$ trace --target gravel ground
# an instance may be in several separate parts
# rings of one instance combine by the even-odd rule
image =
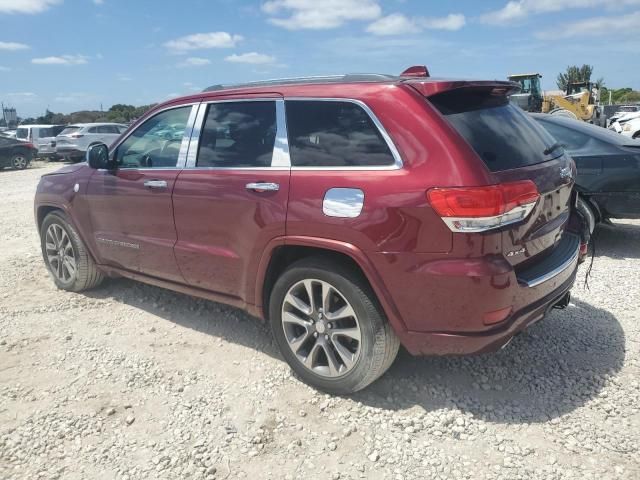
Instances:
[[[467,358],[414,358],[403,352],[389,372],[367,390],[348,398],[332,398],[314,391],[295,378],[281,359],[266,327],[240,310],[125,280],[111,280],[91,293],[74,294],[56,290],[43,265],[33,221],[32,199],[39,176],[57,166],[37,163],[29,171],[0,171],[1,206],[0,255],[0,479],[225,479],[229,478],[322,479],[388,478],[393,479],[457,478],[468,479],[640,479],[640,328],[637,317],[640,312],[640,221],[623,221],[599,229],[590,292],[582,286],[586,268],[582,266],[569,309],[555,312],[522,334],[499,353]]]

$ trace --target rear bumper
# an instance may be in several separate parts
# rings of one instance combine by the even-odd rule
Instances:
[[[465,355],[485,353],[498,350],[508,344],[514,336],[543,318],[550,309],[564,298],[570,290],[574,283],[577,270],[577,266],[573,267],[571,276],[559,287],[546,296],[514,313],[509,319],[496,330],[474,334],[470,333],[466,334],[417,332],[407,331],[402,340],[403,345],[412,355]]]
[[[521,330],[544,317],[545,313],[565,296],[574,283],[579,259],[580,240],[577,236],[566,234],[561,243],[551,255],[524,271],[517,271],[500,255],[489,255],[480,258],[428,259],[419,254],[380,254],[375,261],[383,279],[394,279],[385,286],[406,328],[396,332],[405,348],[414,355],[474,354],[499,349]],[[491,315],[504,312],[497,321]]]

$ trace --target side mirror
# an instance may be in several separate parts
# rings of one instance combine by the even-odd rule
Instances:
[[[86,160],[89,166],[94,169],[111,169],[112,167],[111,163],[109,160],[109,153],[108,148],[104,143],[99,143],[89,147],[86,154]]]

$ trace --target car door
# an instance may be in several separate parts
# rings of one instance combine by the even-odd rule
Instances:
[[[119,143],[111,154],[117,166],[114,170],[98,170],[91,176],[86,193],[96,245],[101,262],[124,269],[179,282],[184,282],[177,266],[173,252],[176,236],[171,195],[178,175],[184,165],[197,105],[185,105],[166,109],[148,118]],[[165,129],[167,124],[182,124],[183,134],[181,139],[167,140],[157,133]]]
[[[193,136],[186,167],[179,175],[173,193],[174,208],[178,240],[175,247],[175,254],[183,276],[192,285],[252,303],[258,263],[265,248],[270,241],[285,234],[285,229],[290,172],[283,101],[270,95],[265,98],[242,99],[203,103],[200,108],[194,130],[202,133]]]

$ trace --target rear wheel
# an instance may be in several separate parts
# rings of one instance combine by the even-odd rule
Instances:
[[[597,223],[597,219],[594,211],[592,207],[582,197],[578,197],[577,206],[578,211],[583,215],[588,224],[590,234],[593,234],[595,227]]]
[[[23,154],[16,154],[12,156],[11,160],[11,164],[14,169],[18,169],[21,170],[26,169],[29,163],[29,161],[25,155]]]
[[[389,368],[396,356],[399,348],[399,340],[391,328],[368,285],[354,272],[333,261],[316,258],[303,260],[294,264],[277,280],[270,297],[270,319],[274,336],[284,357],[294,371],[309,385],[333,394],[348,394],[363,389],[378,378]]]
[[[99,272],[95,263],[88,253],[79,235],[63,213],[57,211],[48,214],[43,221],[40,232],[42,253],[47,267],[56,285],[60,289],[77,292],[92,288],[100,284],[104,276]]]

